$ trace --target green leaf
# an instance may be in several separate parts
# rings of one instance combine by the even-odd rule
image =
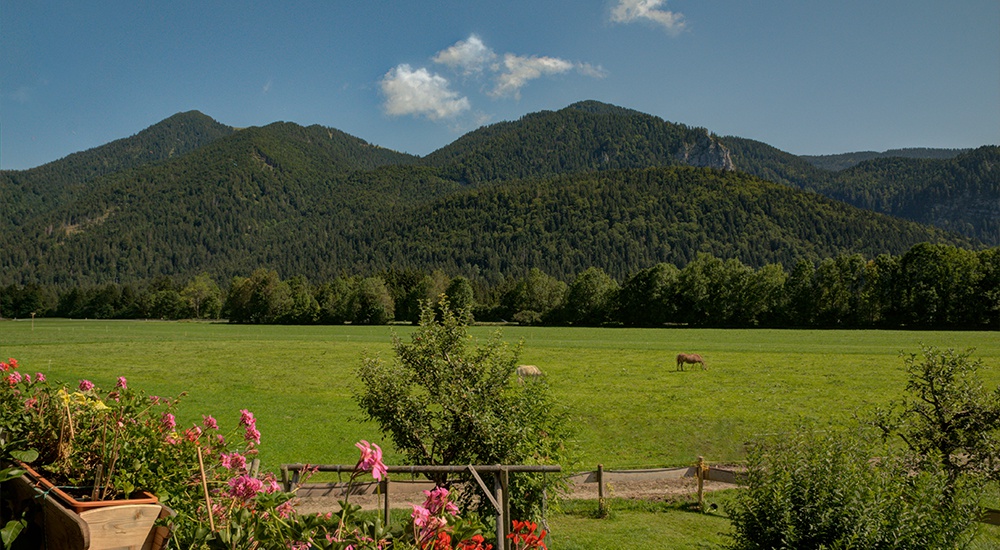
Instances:
[[[27,450],[11,451],[10,454],[15,459],[25,463],[30,463],[36,460],[39,455],[37,451],[33,449],[29,449]]]
[[[12,543],[19,535],[27,525],[26,520],[22,519],[17,520],[10,520],[0,531],[0,539],[3,543],[5,548],[10,548]]]

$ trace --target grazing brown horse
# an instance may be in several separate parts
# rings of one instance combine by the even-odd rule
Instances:
[[[682,353],[677,355],[677,370],[684,370],[684,363],[693,364],[697,363],[701,365],[702,370],[706,369],[705,361],[699,354],[688,354]]]

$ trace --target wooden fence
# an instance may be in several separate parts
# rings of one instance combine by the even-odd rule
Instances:
[[[561,473],[561,467],[557,465],[548,466],[538,465],[478,465],[456,466],[390,466],[386,468],[389,474],[410,474],[410,476],[444,474],[469,475],[479,485],[496,512],[496,533],[497,541],[503,541],[504,548],[509,548],[507,537],[511,529],[510,506],[508,489],[509,473]],[[285,491],[291,491],[294,486],[298,485],[302,472],[307,471],[342,473],[353,473],[356,465],[311,465],[301,464],[282,464],[281,469],[282,483]],[[386,519],[390,515],[390,476],[386,476],[378,485],[378,489],[383,499],[383,508]],[[493,474],[493,485],[492,490],[483,479],[484,474]]]

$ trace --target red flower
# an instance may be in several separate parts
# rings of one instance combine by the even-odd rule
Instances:
[[[513,520],[513,532],[506,537],[513,541],[517,550],[539,549],[544,550],[548,550],[543,540],[547,534],[546,530],[541,530],[539,534],[534,534],[538,528],[537,524],[532,522]]]
[[[455,548],[455,550],[492,550],[492,544],[485,543],[485,539],[482,535],[476,534],[470,540],[461,541]]]
[[[442,531],[438,533],[437,538],[433,543],[432,550],[452,550],[451,543],[451,536],[446,532]]]

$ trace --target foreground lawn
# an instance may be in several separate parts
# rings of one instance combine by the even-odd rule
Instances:
[[[731,540],[726,535],[732,532],[731,526],[721,507],[721,503],[728,500],[725,495],[716,495],[706,501],[706,505],[713,502],[720,506],[718,510],[707,513],[702,513],[693,509],[690,502],[651,502],[610,499],[607,504],[610,511],[607,517],[601,518],[596,517],[597,502],[590,500],[565,502],[560,508],[549,515],[548,523],[552,531],[548,540],[550,550],[623,549],[649,550],[670,549],[720,549]]]
[[[557,400],[568,408],[576,433],[570,445],[575,460],[565,470],[589,470],[601,462],[608,468],[688,465],[700,454],[713,463],[741,460],[744,442],[756,435],[793,429],[802,419],[821,424],[848,422],[855,413],[900,397],[906,380],[899,351],[918,352],[921,344],[975,350],[986,366],[983,375],[991,385],[1000,384],[1000,332],[728,330],[692,329],[616,329],[505,327],[502,334],[511,342],[524,341],[522,361],[542,368]],[[352,463],[357,459],[353,443],[363,438],[386,446],[388,464],[399,459],[374,424],[364,422],[351,395],[357,383],[354,373],[364,353],[392,361],[391,338],[394,333],[407,340],[413,327],[318,326],[314,327],[253,326],[190,322],[46,320],[0,322],[0,356],[18,358],[27,372],[43,371],[50,379],[74,383],[83,377],[109,388],[122,375],[149,393],[170,396],[185,392],[178,419],[183,423],[200,422],[202,413],[215,415],[223,425],[235,425],[241,408],[254,411],[263,435],[261,457],[265,467],[273,469],[285,462]],[[709,369],[676,372],[673,357],[680,351],[702,353]],[[495,327],[475,327],[472,334],[484,339]]]
[[[843,424],[872,406],[900,398],[906,380],[899,352],[918,353],[921,344],[960,349],[974,348],[986,367],[981,375],[991,387],[1000,384],[1000,332],[958,332],[532,328],[507,326],[502,333],[510,342],[524,341],[522,363],[541,366],[556,399],[566,407],[577,433],[570,443],[574,459],[563,470],[591,470],[600,462],[610,469],[690,464],[700,454],[715,463],[741,460],[744,442],[758,434],[791,431],[800,422]],[[235,426],[241,408],[254,411],[263,434],[261,458],[265,469],[276,470],[282,462],[353,463],[358,459],[353,443],[363,438],[385,445],[387,464],[400,460],[374,424],[363,422],[351,395],[356,385],[354,373],[364,353],[392,360],[391,339],[394,333],[407,340],[413,327],[315,327],[243,326],[195,322],[45,320],[0,322],[0,358],[16,357],[26,372],[42,371],[51,379],[75,384],[83,377],[109,389],[120,375],[149,393],[170,396],[186,392],[180,407],[179,424],[199,423],[203,414],[215,415],[224,426]],[[595,548],[650,549],[723,548],[731,528],[721,499],[718,510],[704,515],[683,505],[612,500],[610,517],[595,518],[596,501],[569,501],[549,512],[550,548],[560,550]],[[677,372],[672,358],[679,352],[697,352],[707,358],[709,369]],[[1000,548],[1000,527],[983,525],[973,549]],[[486,337],[494,328],[474,327],[476,337]]]

